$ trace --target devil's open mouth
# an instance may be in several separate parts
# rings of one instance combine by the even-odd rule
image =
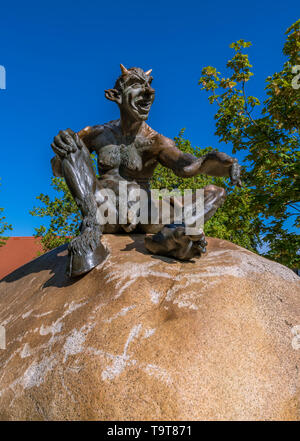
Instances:
[[[151,107],[152,101],[152,99],[146,98],[140,98],[135,101],[135,106],[139,113],[144,114],[148,113]]]

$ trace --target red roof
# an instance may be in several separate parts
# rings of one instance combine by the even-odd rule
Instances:
[[[36,258],[43,250],[40,239],[33,237],[10,237],[7,241],[5,245],[0,247],[0,279],[1,279],[16,269],[30,261]]]

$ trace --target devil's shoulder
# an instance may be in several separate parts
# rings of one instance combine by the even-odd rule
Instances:
[[[106,123],[100,125],[88,126],[83,129],[78,133],[81,138],[90,151],[98,151],[102,147],[109,144],[115,144],[120,135],[120,120],[113,120]]]

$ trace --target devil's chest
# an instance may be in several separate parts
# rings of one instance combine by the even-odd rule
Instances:
[[[150,143],[148,142],[137,141],[127,144],[113,144],[103,147],[100,151],[98,155],[98,164],[100,169],[120,168],[124,169],[128,169],[132,171],[141,171],[143,167],[143,159],[149,150]]]

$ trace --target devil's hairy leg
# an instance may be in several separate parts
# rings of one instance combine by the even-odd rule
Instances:
[[[67,272],[72,278],[83,274],[89,271],[103,261],[109,253],[101,242],[101,226],[97,219],[97,201],[96,199],[98,184],[89,151],[81,140],[71,131],[67,132],[61,132],[54,140],[52,147],[55,152],[59,154],[61,175],[64,177],[68,187],[82,215],[81,234],[73,239],[69,244],[68,248],[69,254],[68,259]]]
[[[206,252],[206,247],[207,243],[203,232],[199,231],[199,233],[195,235],[187,234],[185,223],[178,225],[171,223],[170,225],[166,225],[157,233],[157,225],[149,225],[144,228],[145,232],[154,234],[145,238],[145,245],[148,251],[153,254],[171,257],[181,260],[189,260],[195,257],[199,257]],[[204,188],[204,222],[206,222],[214,215],[216,211],[224,202],[226,197],[226,193],[224,189],[214,185],[210,185]],[[193,207],[196,202],[196,193],[194,193],[192,199],[192,206],[190,211],[194,211]]]

